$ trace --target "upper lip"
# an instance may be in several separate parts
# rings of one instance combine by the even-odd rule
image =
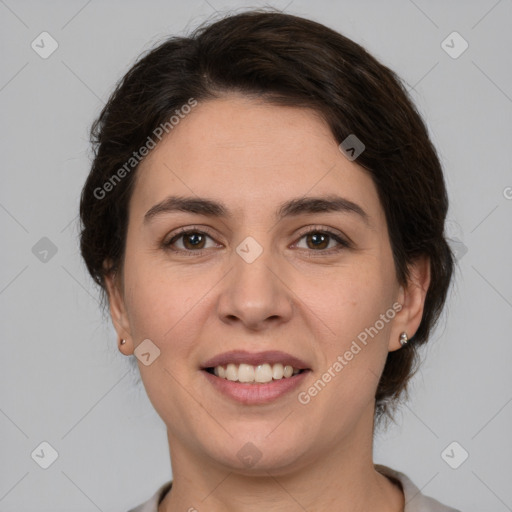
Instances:
[[[254,353],[241,350],[234,350],[217,355],[206,361],[202,366],[203,369],[219,366],[224,366],[230,363],[236,364],[240,364],[244,363],[256,366],[264,363],[273,364],[281,363],[284,366],[288,365],[300,370],[305,369],[309,369],[308,365],[303,361],[296,357],[281,351],[266,351]]]

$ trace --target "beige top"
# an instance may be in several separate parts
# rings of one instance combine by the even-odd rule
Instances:
[[[405,505],[404,512],[461,512],[458,510],[444,505],[438,501],[430,497],[423,495],[416,485],[404,474],[383,465],[374,464],[377,471],[399,482],[403,490],[405,501]],[[164,483],[153,496],[147,501],[127,512],[158,512],[158,506],[172,486],[172,481]]]

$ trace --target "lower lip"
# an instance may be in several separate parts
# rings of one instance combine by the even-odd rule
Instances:
[[[305,370],[300,373],[288,378],[284,378],[266,383],[243,383],[230,381],[224,378],[217,377],[203,369],[203,374],[216,390],[240,403],[248,405],[264,404],[275,400],[289,393],[301,385],[310,370]]]

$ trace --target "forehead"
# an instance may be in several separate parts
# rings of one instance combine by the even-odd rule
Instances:
[[[279,106],[255,99],[232,95],[223,98],[200,103],[176,125],[139,166],[133,201],[147,209],[171,194],[215,197],[229,203],[235,213],[243,215],[250,210],[254,213],[270,209],[292,197],[338,193],[362,205],[371,216],[379,216],[378,196],[373,181],[367,172],[342,154],[328,126],[318,114],[310,109]]]

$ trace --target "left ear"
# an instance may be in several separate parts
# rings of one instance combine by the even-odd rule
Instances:
[[[420,325],[423,315],[425,300],[430,283],[431,276],[430,267],[430,258],[425,255],[419,257],[412,263],[408,266],[410,273],[409,279],[406,286],[400,286],[399,296],[396,300],[402,305],[402,309],[396,314],[391,332],[389,343],[389,351],[394,351],[401,348],[399,338],[401,333],[405,332],[409,338],[413,337]]]

